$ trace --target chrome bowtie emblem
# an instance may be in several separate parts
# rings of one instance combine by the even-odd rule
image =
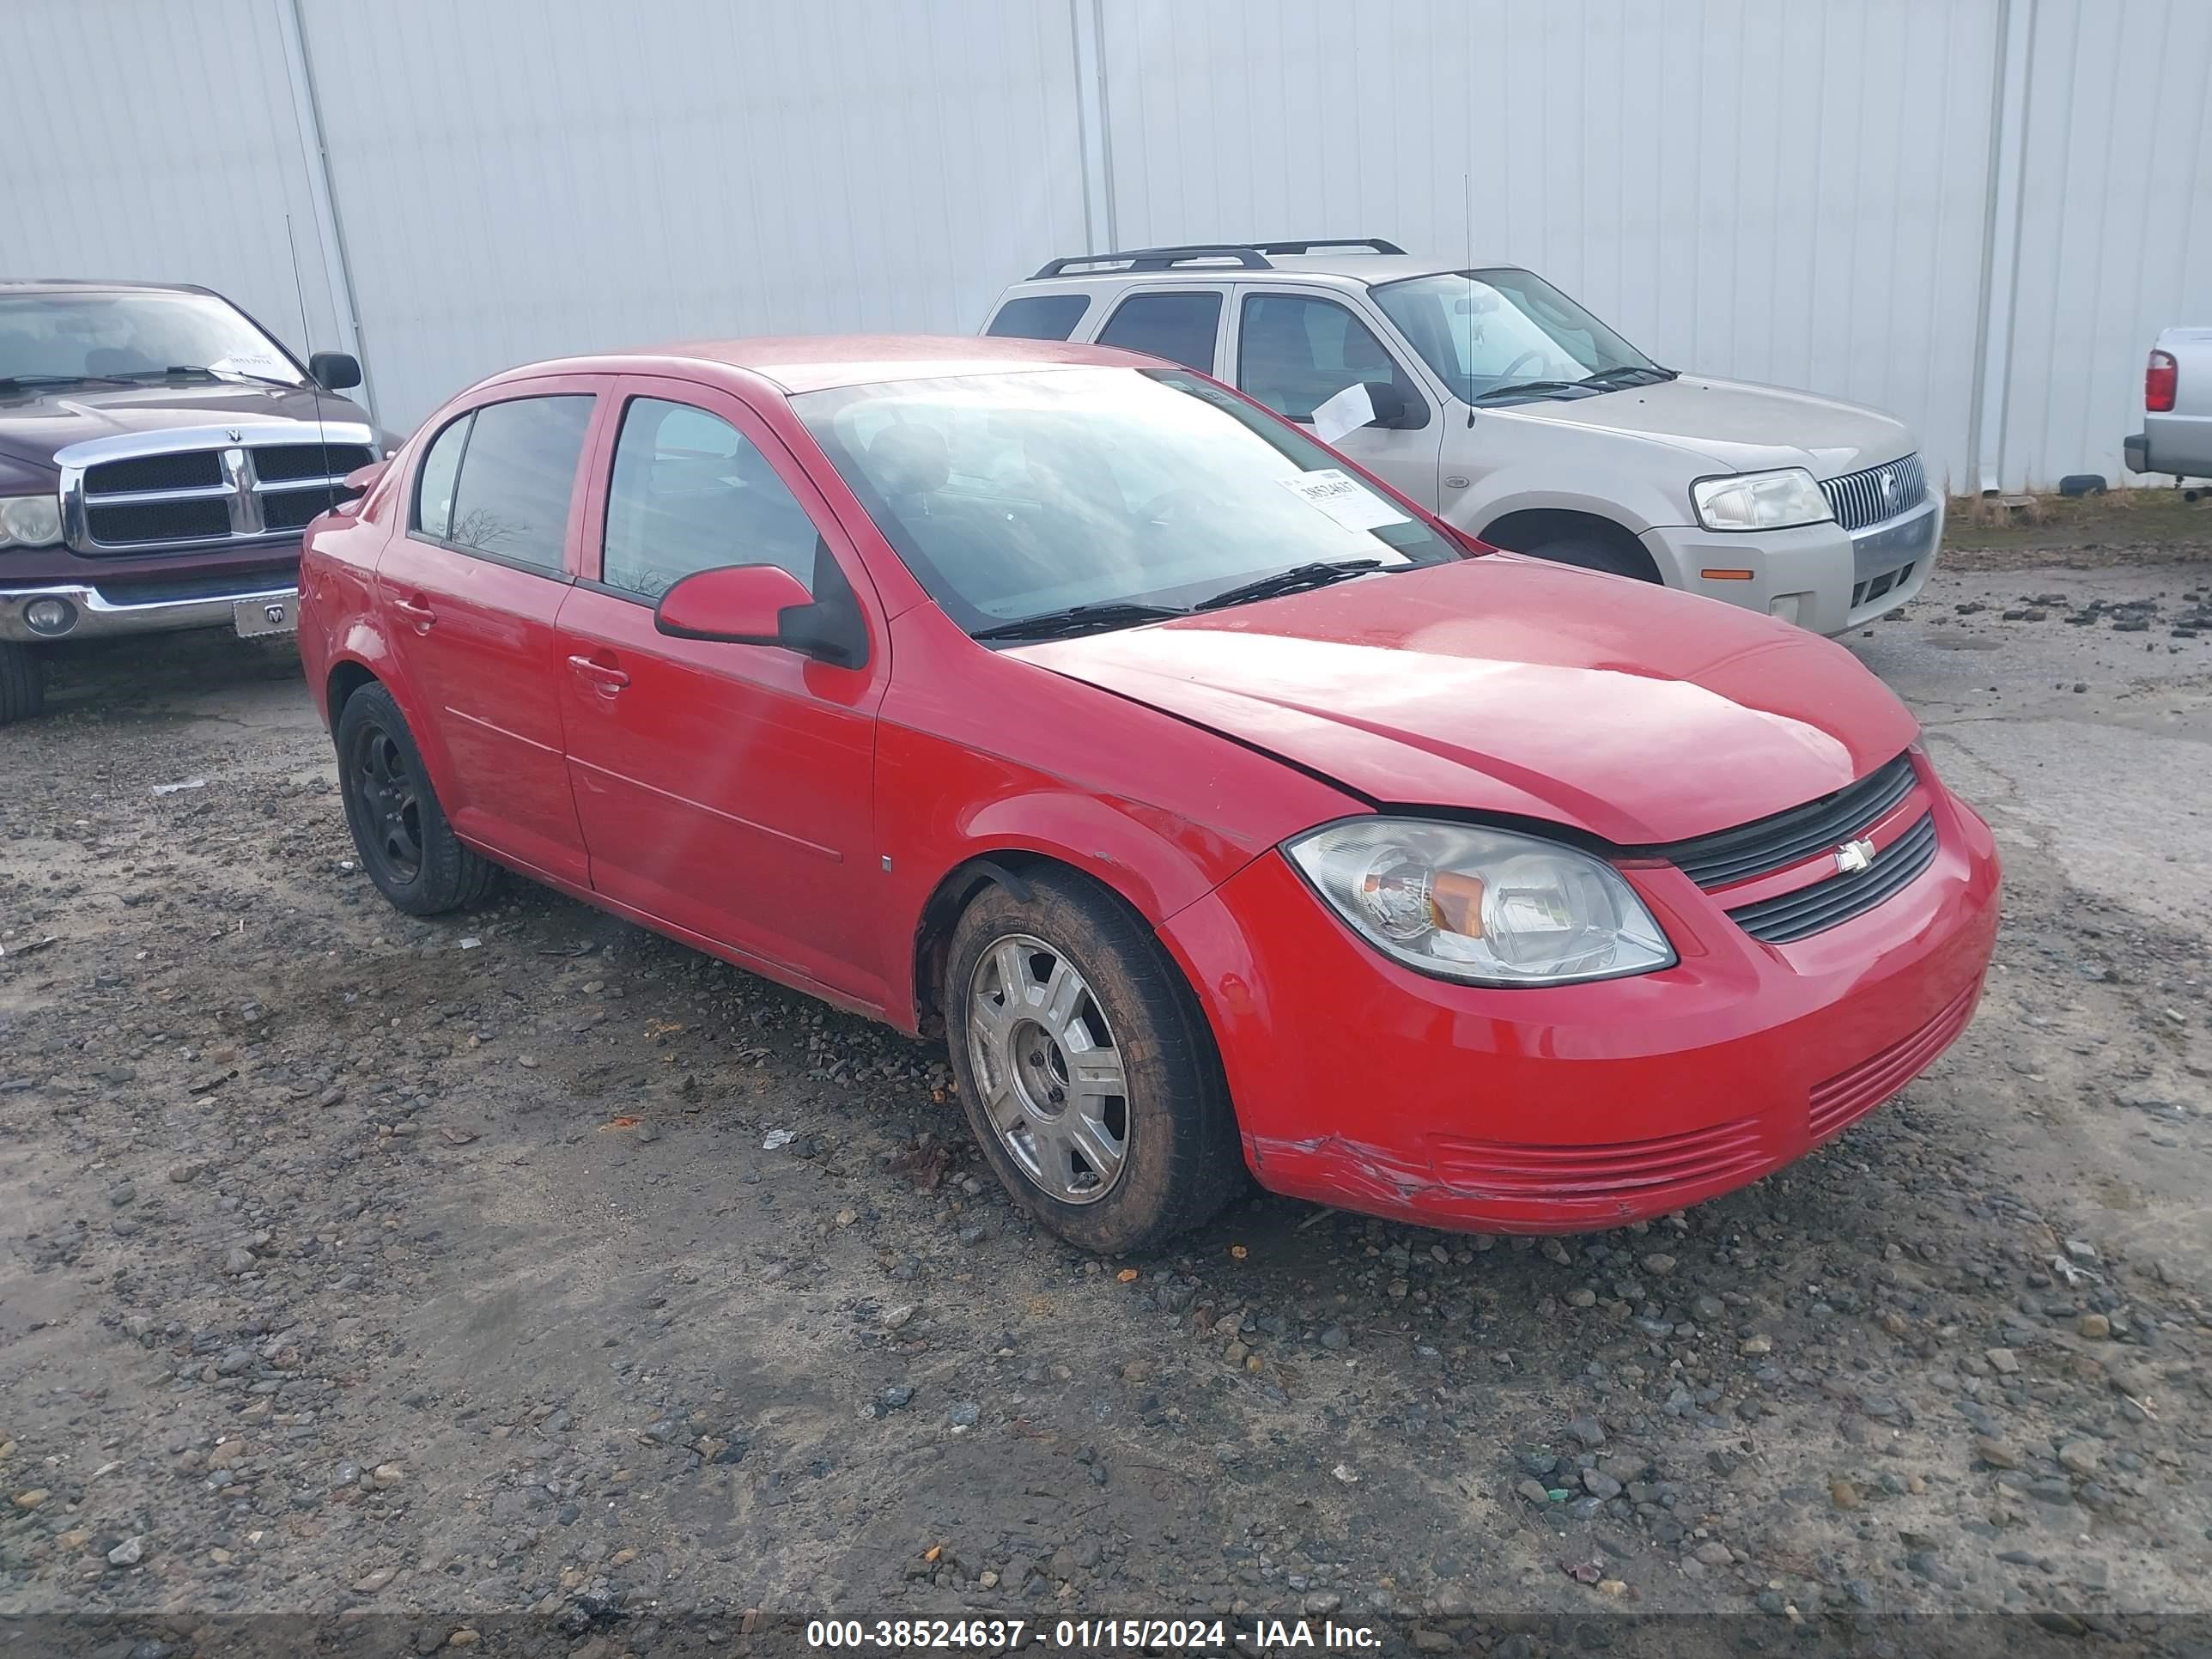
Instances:
[[[1835,850],[1834,856],[1838,874],[1849,874],[1864,872],[1872,866],[1876,850],[1871,840],[1859,838],[1845,843]]]
[[[272,626],[281,626],[286,619],[287,609],[283,603],[270,603],[264,607],[264,617]]]
[[[235,428],[226,428],[226,435],[230,442],[236,443],[242,441],[242,429]]]

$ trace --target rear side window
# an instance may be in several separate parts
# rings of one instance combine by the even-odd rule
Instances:
[[[1211,374],[1222,302],[1220,294],[1210,292],[1142,293],[1123,301],[1100,333],[1097,343],[1146,353]]]
[[[468,419],[441,540],[459,549],[554,574],[562,572],[565,534],[576,468],[594,400],[590,395],[559,395],[514,400],[482,406]],[[417,507],[425,533],[432,533],[432,471],[461,422],[441,434],[425,461]]]
[[[1067,340],[1089,308],[1091,297],[1079,292],[1018,297],[1001,306],[987,327],[986,334],[992,337],[1029,338],[1044,340]]]
[[[772,563],[788,570],[813,592],[820,538],[811,519],[756,446],[721,417],[690,405],[640,397],[628,405],[618,437],[609,489],[601,581],[653,602],[682,578],[701,571],[741,564]]]
[[[473,414],[463,416],[447,425],[434,441],[417,476],[413,529],[439,542],[447,539],[451,522],[454,486]]]

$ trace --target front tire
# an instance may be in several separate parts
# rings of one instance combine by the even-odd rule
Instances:
[[[1047,1228],[1082,1248],[1106,1255],[1143,1250],[1211,1218],[1246,1179],[1232,1109],[1211,1033],[1175,965],[1151,933],[1109,893],[1072,872],[1032,876],[1025,899],[994,883],[969,904],[952,936],[945,996],[951,1062],[973,1133],[1000,1180]]]
[[[27,645],[13,641],[0,641],[0,725],[32,718],[43,711],[45,696],[43,666],[39,653]]]
[[[353,839],[371,881],[393,906],[410,915],[430,917],[476,902],[491,888],[498,868],[458,838],[445,817],[418,750],[396,703],[384,686],[372,684],[356,690],[342,708],[336,733],[341,793]]]

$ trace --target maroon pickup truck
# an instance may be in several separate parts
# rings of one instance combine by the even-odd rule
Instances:
[[[293,629],[301,530],[343,495],[344,476],[387,453],[391,446],[361,408],[338,393],[361,383],[359,363],[345,353],[316,353],[304,367],[261,326],[220,295],[198,287],[88,282],[0,282],[0,724],[36,714],[43,703],[42,645],[99,635],[218,626],[250,636]]]

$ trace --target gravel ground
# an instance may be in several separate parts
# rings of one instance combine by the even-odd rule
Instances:
[[[2212,579],[2203,564],[1948,572],[1911,611],[1848,641],[1922,714],[1938,765],[1994,822],[2008,859],[2007,927],[1980,1017],[1930,1073],[1832,1147],[1755,1188],[1650,1227],[1543,1243],[1417,1231],[1258,1195],[1157,1258],[1088,1260],[1027,1224],[969,1152],[940,1054],[519,882],[477,914],[424,924],[390,911],[351,862],[329,758],[288,651],[198,635],[65,659],[52,718],[0,732],[0,1616],[101,1611],[161,1615],[137,1653],[212,1651],[216,1615],[313,1613],[412,1651],[541,1632],[591,1659],[804,1615],[1306,1616],[1372,1627],[1393,1650],[1532,1656],[1612,1642],[1621,1613],[1716,1614],[1742,1644],[1872,1628],[1888,1615],[2012,1610],[2002,1641],[2160,1643],[2212,1607],[2205,1187],[2212,1133],[2205,986],[2212,899]],[[15,1652],[59,1638],[36,1621],[13,1626]]]

